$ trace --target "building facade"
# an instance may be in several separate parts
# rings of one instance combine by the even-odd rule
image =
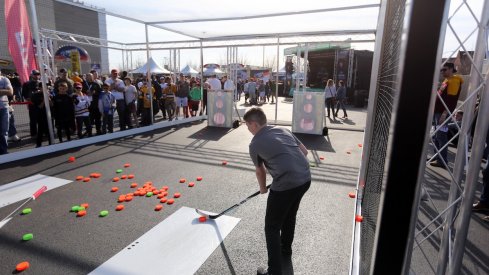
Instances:
[[[36,0],[35,3],[38,23],[40,29],[54,30],[69,33],[103,39],[107,39],[106,15],[102,10],[98,11],[92,7],[85,7],[79,3],[68,1],[44,0]],[[100,72],[105,73],[109,71],[109,67],[108,52],[107,48],[94,47],[81,44],[52,40],[54,53],[59,48],[63,46],[70,45],[85,49],[91,59],[85,62],[81,62],[81,73],[86,73],[90,71],[92,67],[96,67]],[[9,52],[7,32],[5,22],[5,0],[0,0],[0,31],[0,49],[0,69],[11,71],[15,71],[15,65]],[[64,67],[68,69],[72,66],[69,61],[59,61],[55,63],[57,69]],[[25,1],[27,8],[29,17],[31,16],[30,5],[30,1],[26,0],[18,0]],[[32,27],[32,19],[29,18],[32,32],[34,31]]]

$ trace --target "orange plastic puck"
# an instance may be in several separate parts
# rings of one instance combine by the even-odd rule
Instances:
[[[200,176],[199,176],[195,179],[198,181],[202,181],[203,178]]]
[[[159,195],[160,194],[160,190],[156,189],[152,191],[154,195]]]
[[[128,202],[133,200],[133,196],[126,196],[125,201]]]
[[[356,215],[355,217],[355,221],[358,222],[362,222],[363,220],[363,216],[359,215]]]
[[[127,175],[121,175],[121,179],[127,179]]]
[[[347,195],[351,198],[355,198],[356,196],[355,192],[351,192]]]
[[[177,192],[173,194],[175,195],[172,197],[176,198],[180,198],[181,194]]]
[[[132,174],[130,174],[126,177],[129,179],[133,179],[135,176]]]
[[[162,197],[160,201],[162,203],[166,203],[167,202],[167,198],[166,197]]]
[[[90,208],[89,207],[89,204],[87,203],[83,203],[81,204],[80,205],[80,206],[85,208],[86,209]]]
[[[116,211],[120,211],[124,209],[126,207],[124,205],[120,204],[118,205],[117,205],[115,209]]]
[[[76,160],[74,156],[70,156],[68,159],[68,162],[72,163],[70,162],[75,162],[75,160]]]
[[[207,218],[205,216],[201,216],[200,218],[199,216],[199,222],[204,223],[202,222],[206,222]]]
[[[118,187],[112,187],[111,190],[111,192],[117,192],[119,190]]]
[[[178,181],[181,183],[185,183],[186,181],[186,179],[184,178],[182,178]]]
[[[101,173],[94,173],[93,177],[96,178],[100,178],[101,177]]]
[[[113,180],[113,182],[117,182],[121,179],[118,177],[114,177]]]
[[[161,193],[157,195],[158,200],[159,199],[161,199],[165,196]]]
[[[29,268],[30,266],[29,262],[25,261],[23,262],[22,262],[16,265],[16,271],[20,272],[25,270]]]
[[[358,148],[359,146],[360,148],[364,146],[362,144],[358,144]]]
[[[155,211],[159,211],[163,209],[163,206],[159,204],[155,206]]]
[[[76,179],[76,181],[82,181],[84,178],[84,176],[77,176]]]
[[[167,186],[163,186],[162,189],[164,189],[166,191],[170,188]]]
[[[85,210],[81,210],[77,212],[77,217],[81,217],[86,215],[87,214]]]
[[[130,187],[133,188],[135,188],[139,185],[136,183],[131,183]]]
[[[170,205],[174,203],[174,199],[168,199],[167,201],[167,205],[168,204]]]
[[[322,155],[320,158],[320,160],[324,160],[325,159]]]
[[[222,164],[223,166],[228,164],[228,162],[226,161],[222,161]]]
[[[90,182],[91,180],[91,178],[87,177],[83,179],[83,182]]]
[[[193,182],[189,182],[188,186],[190,187],[194,187],[195,183]]]
[[[168,192],[165,191],[161,193],[164,195],[165,196],[169,195],[168,194]]]
[[[128,163],[125,163],[124,166],[126,168],[130,167],[132,165]]]

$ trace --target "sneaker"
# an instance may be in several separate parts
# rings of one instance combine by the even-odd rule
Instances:
[[[489,216],[486,216],[482,218],[483,221],[488,222],[489,222]]]
[[[262,267],[259,267],[257,270],[257,275],[271,275],[266,268]]]
[[[478,202],[474,204],[473,205],[473,206],[472,210],[475,211],[489,211],[489,205],[488,203],[484,203],[480,201]]]
[[[20,141],[21,139],[17,136],[19,135],[16,135],[8,137],[8,141]]]

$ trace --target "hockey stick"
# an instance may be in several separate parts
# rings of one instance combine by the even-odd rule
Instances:
[[[38,197],[45,191],[47,190],[47,186],[43,186],[38,190],[30,197],[23,203],[13,211],[10,214],[0,221],[0,228],[4,226],[8,221],[10,221],[12,215],[16,212],[23,206],[31,200],[31,199],[34,200]]]
[[[260,194],[260,191],[257,191],[240,202],[234,205],[220,213],[215,215],[210,215],[203,212],[198,209],[195,209],[198,214],[202,216],[204,216],[208,219],[216,219],[221,216],[235,208],[243,204],[249,200],[250,199]],[[271,185],[271,184],[265,187],[267,188],[268,189],[269,189]]]

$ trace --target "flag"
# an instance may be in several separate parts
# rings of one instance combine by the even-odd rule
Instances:
[[[16,67],[17,72],[22,82],[28,81],[31,70],[37,69],[35,58],[32,36],[29,24],[28,16],[24,0],[5,0],[5,20],[8,36],[8,48]]]

